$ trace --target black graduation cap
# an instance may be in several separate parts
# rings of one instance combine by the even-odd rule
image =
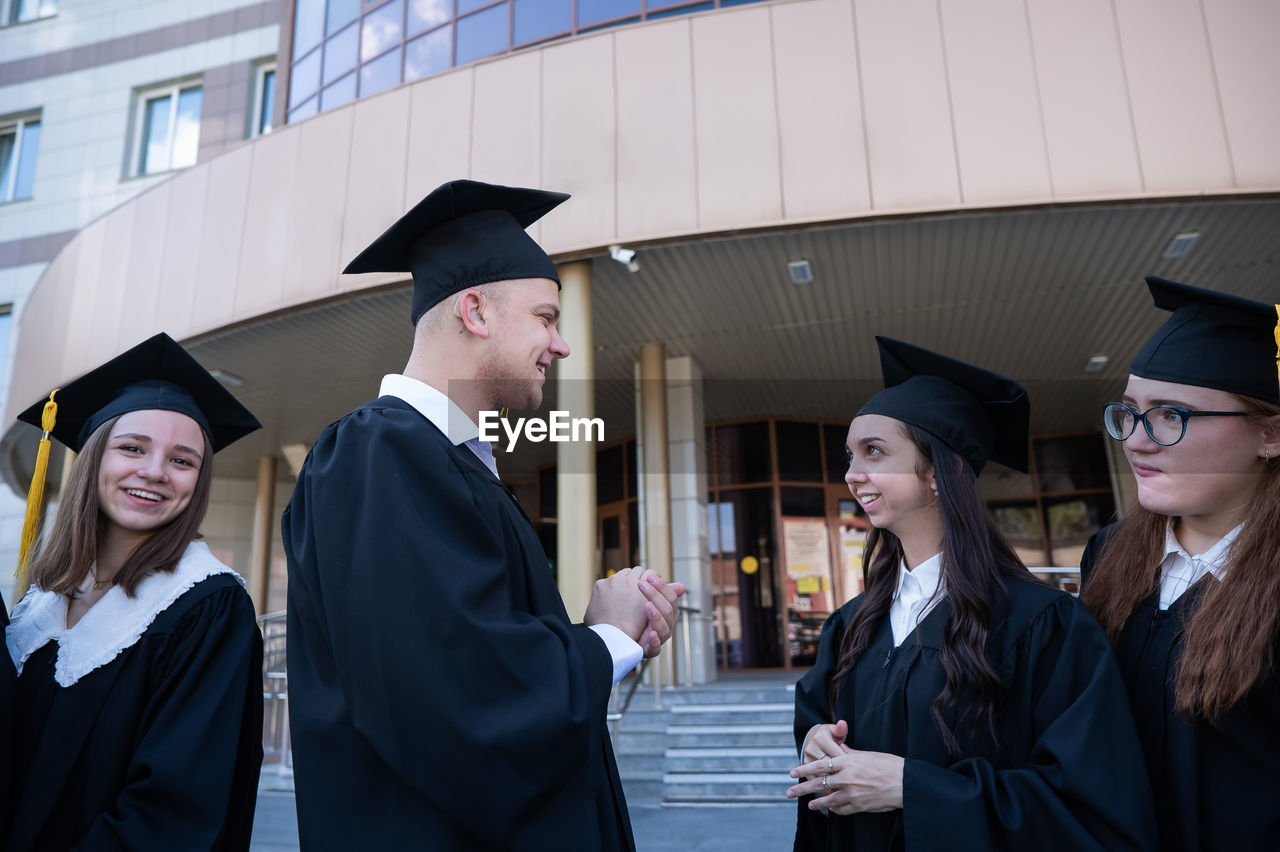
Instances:
[[[977,474],[989,459],[1023,472],[1028,471],[1028,439],[1030,408],[1027,392],[1020,384],[1004,376],[900,340],[876,336],[885,388],[862,406],[857,415],[878,414],[899,420],[929,432],[966,460]]]
[[[473,286],[496,281],[527,278],[545,278],[560,283],[555,264],[524,230],[570,196],[564,193],[494,185],[468,180],[455,180],[439,186],[396,222],[347,265],[343,273],[411,272],[414,282],[411,320],[415,324],[424,313],[449,295]]]
[[[1131,364],[1130,372],[1140,377],[1227,391],[1280,404],[1280,307],[1228,294],[1150,276],[1145,279],[1157,308],[1172,312],[1172,316],[1145,344]]]
[[[109,420],[127,412],[152,409],[175,411],[189,416],[200,425],[216,452],[261,426],[257,419],[203,367],[166,333],[159,333],[55,391],[56,419],[49,433],[55,439],[78,453],[95,429]],[[41,400],[21,413],[18,420],[42,428],[42,416],[48,400]]]

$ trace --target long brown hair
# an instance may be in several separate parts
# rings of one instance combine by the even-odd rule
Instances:
[[[976,700],[966,704],[962,718],[967,718],[974,729],[983,724],[996,741],[996,709],[1006,687],[986,654],[992,601],[1007,596],[1006,577],[1033,578],[991,520],[980,493],[976,475],[961,457],[932,435],[906,423],[900,427],[918,450],[917,475],[924,481],[932,465],[937,486],[943,525],[943,551],[940,576],[952,608],[944,632],[940,652],[947,683],[931,704],[931,715],[950,754],[960,756],[959,741],[944,719],[943,710],[956,703],[967,689],[976,693]],[[872,556],[864,568],[865,599],[846,629],[840,648],[838,664],[828,688],[828,699],[834,713],[839,688],[872,642],[883,619],[887,617],[897,585],[898,566],[904,555],[900,539],[889,530],[871,529],[865,548]]]
[[[97,475],[117,416],[94,431],[72,464],[67,483],[51,531],[33,559],[32,578],[37,588],[69,596],[75,595],[96,561],[105,523],[99,506]],[[199,528],[208,507],[212,466],[212,453],[208,438],[204,435],[204,452],[194,492],[186,509],[166,525],[158,529],[133,549],[112,581],[133,598],[140,582],[152,573],[173,571],[192,540],[199,538]]]
[[[1274,648],[1280,633],[1280,457],[1265,462],[1261,480],[1244,518],[1245,526],[1229,549],[1222,581],[1210,584],[1185,628],[1183,653],[1175,676],[1176,709],[1187,718],[1201,717],[1213,723],[1275,669]],[[1114,643],[1140,602],[1158,588],[1168,516],[1152,512],[1135,504],[1103,547],[1082,598]],[[1280,406],[1253,397],[1231,395],[1260,422],[1280,415]]]

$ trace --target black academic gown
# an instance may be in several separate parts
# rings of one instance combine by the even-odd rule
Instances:
[[[836,816],[808,810],[809,796],[800,801],[795,850],[956,850],[1104,850],[1153,849],[1155,832],[1149,788],[1120,678],[1104,633],[1074,597],[1030,581],[1011,580],[1009,601],[993,604],[987,654],[1009,690],[999,705],[997,746],[986,732],[960,723],[955,704],[945,716],[960,741],[963,758],[949,757],[931,713],[931,702],[946,684],[939,648],[951,606],[945,597],[895,650],[887,615],[873,642],[840,689],[834,719],[828,709],[827,692],[846,625],[864,601],[860,595],[835,612],[824,625],[815,666],[797,683],[795,732],[798,747],[813,725],[845,719],[850,730],[846,743],[850,748],[905,756],[903,809],[891,812]]]
[[[13,705],[16,686],[16,673],[11,659],[7,653],[0,653],[0,837],[7,837],[12,809],[11,790],[12,762],[12,740],[8,733],[13,730]],[[0,636],[9,623],[8,607],[0,596]]]
[[[288,659],[291,728],[301,848],[305,850],[387,849],[473,850],[630,850],[635,847],[604,717],[612,682],[612,660],[602,640],[586,626],[570,623],[534,529],[507,490],[464,445],[456,447],[429,421],[400,398],[383,397],[359,408],[323,431],[312,449],[282,521],[289,570]]]
[[[13,735],[15,811],[5,850],[81,850],[85,852],[249,849],[262,755],[262,642],[251,600],[236,577],[224,573],[202,579],[158,615],[134,645],[65,688],[54,681],[58,642],[51,640],[27,659],[18,678]]]
[[[1143,747],[1154,794],[1162,850],[1196,852],[1280,849],[1280,675],[1275,671],[1221,718],[1218,725],[1186,720],[1176,712],[1175,685],[1177,666],[1183,651],[1183,631],[1213,577],[1205,575],[1164,611],[1159,610],[1159,589],[1143,600],[1129,618],[1115,646]],[[1091,575],[1098,550],[1113,528],[1107,528],[1093,536],[1082,558],[1082,575]],[[1280,641],[1272,653],[1280,666]]]

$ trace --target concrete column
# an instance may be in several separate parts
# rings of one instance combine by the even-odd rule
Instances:
[[[1102,439],[1106,451],[1112,489],[1118,517],[1124,517],[1129,507],[1136,503],[1137,495],[1136,481],[1124,453],[1122,443],[1104,435]]]
[[[266,612],[270,575],[271,552],[275,514],[274,510],[277,461],[275,455],[264,455],[259,458],[250,557],[248,588],[258,614],[262,615]]]
[[[667,581],[673,580],[667,413],[665,346],[659,344],[646,344],[641,347],[639,367],[638,443],[642,512],[640,519],[645,567],[656,571]],[[658,666],[651,668],[666,686],[674,683],[674,660],[677,649],[669,646],[660,657]]]
[[[596,465],[594,444],[586,441],[557,442],[557,572],[559,589],[571,621],[579,621],[584,614],[598,570],[597,559]],[[594,418],[594,351],[591,297],[592,278],[590,261],[576,261],[559,265],[561,314],[559,331],[570,347],[570,356],[557,363],[557,409],[569,412],[571,418]]]
[[[674,579],[685,584],[687,591],[682,603],[701,612],[688,615],[687,647],[683,621],[678,623],[676,641],[672,649],[679,683],[708,683],[715,679],[714,637],[711,626],[713,604],[707,520],[707,497],[708,493],[705,427],[701,370],[689,356],[666,360],[666,382],[672,558]]]

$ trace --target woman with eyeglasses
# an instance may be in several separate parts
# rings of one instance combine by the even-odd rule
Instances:
[[[886,387],[863,406],[850,425],[846,445],[850,460],[845,479],[874,528],[867,542],[866,592],[843,605],[824,625],[815,665],[796,685],[795,733],[802,759],[787,795],[799,801],[795,850],[893,850],[1126,850],[1154,848],[1154,818],[1140,751],[1117,667],[1105,634],[1075,597],[1039,582],[1022,564],[991,519],[979,490],[978,475],[988,459],[1026,471],[1030,405],[1025,390],[1011,379],[904,342],[877,337]]]
[[[1104,426],[1111,437],[1120,441],[1137,481],[1137,504],[1120,523],[1098,532],[1082,556],[1083,598],[1113,641],[1130,696],[1155,797],[1161,844],[1163,850],[1276,850],[1280,844],[1280,530],[1280,307],[1152,277],[1146,280],[1157,307],[1173,314],[1135,357],[1123,398],[1104,407]]]

